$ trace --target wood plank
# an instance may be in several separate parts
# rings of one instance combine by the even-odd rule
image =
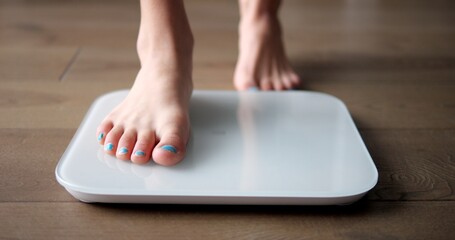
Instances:
[[[0,203],[0,238],[7,239],[19,238],[48,239],[79,239],[83,238],[104,239],[207,239],[349,239],[448,239],[455,234],[455,202],[370,202],[344,207],[293,207],[229,206],[143,205],[103,205],[76,203]]]
[[[135,48],[88,48],[80,48],[78,56],[62,80],[66,82],[101,82],[106,85],[115,83],[127,82],[128,86],[132,84],[140,67],[140,65]],[[207,49],[203,49],[195,54],[194,63],[194,84],[196,89],[217,89],[234,90],[232,82],[232,77],[236,55],[228,51],[224,51],[219,54],[212,54],[215,47]]]
[[[0,200],[5,201],[75,201],[56,181],[54,172],[58,161],[66,148],[76,129],[60,129],[28,130],[6,129],[1,129],[0,140],[0,160],[1,158],[0,167]]]
[[[357,126],[361,129],[420,129],[431,128],[438,129],[455,128],[455,120],[453,117],[455,114],[455,96],[453,93],[455,90],[455,85],[415,85],[384,85],[380,86],[350,85],[343,86],[335,85],[326,86],[313,89],[315,90],[331,94],[344,101],[351,113]]]
[[[455,155],[455,130],[362,130],[362,135],[379,171],[379,181],[377,186],[367,195],[367,199],[392,201],[399,200],[419,201],[424,200],[455,200],[455,163],[452,159]],[[0,202],[17,201],[75,201],[55,180],[54,171],[58,161],[66,148],[76,129],[0,129],[0,155],[2,160],[0,166],[0,184]]]
[[[0,46],[0,80],[2,83],[6,81],[13,81],[17,82],[26,81],[41,81],[58,82],[68,66],[77,52],[77,47],[29,47],[24,48],[14,47],[6,47]]]
[[[379,175],[379,180],[377,186],[366,196],[371,200],[454,200],[455,178],[455,163],[454,159],[455,153],[455,130],[362,130],[361,134],[378,169]]]
[[[82,46],[109,46],[114,47],[134,45],[136,40],[140,15],[138,2],[111,1],[107,4],[97,1],[78,1],[77,3],[72,1],[40,1],[40,5],[30,2],[25,3],[14,1],[1,1],[0,14],[1,18],[0,25],[0,45],[5,46],[69,46],[73,47]]]
[[[78,83],[72,84],[68,83],[50,84],[45,84],[35,81],[23,81],[19,82],[2,82],[0,89],[0,93],[2,96],[0,103],[0,114],[3,116],[0,119],[0,128],[77,128],[88,108],[95,98],[103,93],[114,90],[127,87],[128,83],[114,83],[110,84],[100,83],[88,83],[84,84]]]
[[[305,56],[317,52],[323,54],[344,53],[400,56],[407,55],[446,55],[454,52],[455,32],[452,26],[455,21],[453,15],[454,3],[446,0],[435,1],[430,4],[424,1],[401,1],[397,2],[353,1],[349,2],[325,0],[317,2],[307,1],[286,1],[283,5],[281,15],[284,31],[287,41],[288,52],[295,56]]]
[[[309,2],[289,1],[283,5],[282,13],[283,25],[287,30],[288,52],[300,61],[305,61],[306,56],[322,55],[326,58],[336,58],[336,54],[348,54],[343,60],[359,54],[398,56],[417,55],[443,56],[451,55],[453,60],[454,47],[452,43],[455,38],[455,33],[451,27],[454,21],[450,17],[451,11],[447,11],[453,4],[446,1],[438,1],[439,7],[431,7],[405,1],[406,11],[390,11],[390,4],[370,4],[360,3],[348,5],[327,0],[317,4]],[[113,47],[134,48],[138,22],[138,3],[127,4],[118,1],[105,7],[96,2],[84,1],[78,4],[62,1],[56,4],[50,1],[28,8],[21,5],[5,4],[2,13],[4,19],[1,30],[1,36],[10,40],[2,45],[62,45],[76,47],[80,46]],[[196,52],[196,63],[198,56],[217,56],[220,52],[236,53],[237,22],[238,16],[236,3],[219,1],[209,4],[204,1],[195,1],[188,5],[188,13],[193,24],[196,37],[196,50],[200,49],[203,53]],[[201,74],[203,79],[209,80],[224,77],[230,80],[232,73],[223,71],[208,75],[195,64],[195,76]],[[416,22],[410,22],[409,18],[422,22],[417,29],[410,29]],[[410,40],[407,32],[402,30],[414,31],[418,36]],[[232,56],[227,63],[232,68],[237,57]],[[215,58],[212,58],[212,65],[225,65]],[[324,32],[314,32],[315,28]],[[207,19],[215,19],[218,21],[207,21]],[[43,40],[38,41],[40,33]],[[226,85],[216,83],[214,86]]]
[[[139,60],[134,46],[131,48],[81,48],[77,59],[67,73],[63,81],[75,81],[80,82],[84,81],[89,82],[101,82],[106,85],[111,84],[114,82],[126,82],[131,86],[140,68]]]
[[[315,3],[311,1],[294,1],[284,3],[281,14],[289,51],[292,55],[305,56],[308,51],[327,53],[334,52],[368,52],[372,54],[382,54],[387,53],[396,55],[421,53],[428,54],[445,54],[453,51],[454,32],[452,27],[454,22],[452,15],[454,4],[449,1],[436,1],[432,4],[426,4],[420,1],[402,1],[398,3],[353,2],[319,1]],[[130,46],[135,43],[139,19],[139,8],[137,2],[127,3],[119,1],[113,1],[108,5],[93,1],[79,1],[77,5],[70,1],[43,1],[38,4],[25,5],[11,1],[2,3],[0,15],[2,19],[0,26],[0,43],[4,45],[57,45],[111,47],[121,47]],[[186,4],[189,17],[195,31],[220,29],[235,29],[238,18],[237,3],[233,1],[190,1]],[[226,43],[224,36],[219,36],[217,43]],[[215,36],[219,34],[208,31],[208,36]],[[407,34],[411,30],[413,34]]]
[[[349,84],[345,86],[335,85],[319,85],[315,90],[329,93],[342,99],[347,105],[360,129],[426,129],[430,128],[437,129],[455,128],[455,107],[455,84],[451,84],[393,85],[394,84],[380,86],[376,85]],[[119,79],[107,82],[98,79],[94,81],[65,81],[58,84],[43,84],[37,81],[3,82],[0,88],[2,96],[0,103],[0,115],[5,116],[0,119],[0,128],[76,128],[92,102],[96,97],[104,93],[118,89],[129,88],[132,81]]]

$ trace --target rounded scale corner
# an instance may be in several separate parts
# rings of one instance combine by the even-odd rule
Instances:
[[[83,203],[90,204],[98,203],[102,201],[97,201],[95,200],[97,195],[93,194],[88,194],[81,192],[72,190],[68,188],[65,189],[72,195],[72,196],[78,200]]]
[[[63,154],[62,156],[58,162],[54,172],[55,174],[56,179],[58,183],[62,186],[66,188],[66,182],[61,174],[61,171],[62,165],[66,158],[67,153],[67,149]]]
[[[76,198],[84,202],[94,202],[92,201],[81,200],[85,198],[81,198],[77,196],[84,195],[90,196],[97,193],[95,192],[97,191],[91,191],[91,190],[87,188],[82,186],[78,186],[77,183],[71,182],[66,179],[65,178],[61,173],[62,169],[62,164],[64,164],[65,158],[64,159],[64,155],[60,160],[55,170],[55,176],[58,183],[64,188],[72,195]]]
[[[349,206],[354,204],[364,197],[366,194],[365,192],[364,194],[360,194],[358,195],[352,196],[345,198],[341,201],[337,202],[339,203],[333,204],[334,205],[343,207],[344,206]]]
[[[96,193],[96,191],[91,191],[82,187],[79,187],[69,182],[62,177],[59,172],[59,170],[57,167],[56,172],[56,178],[58,182],[68,193],[81,202],[91,204],[89,203],[106,202],[110,202],[103,198],[104,194],[105,193],[99,192],[101,193]]]
[[[333,95],[327,93],[315,91],[306,91],[309,93],[314,95],[318,95],[323,98],[329,99],[337,104],[342,106],[347,109],[347,107],[345,103],[339,98]]]
[[[363,145],[364,149],[369,157],[368,161],[370,165],[371,174],[371,178],[367,185],[366,183],[365,186],[362,191],[358,191],[365,194],[374,188],[377,184],[379,180],[379,173],[377,168],[374,162],[365,145]],[[357,136],[360,138],[360,135]]]
[[[71,192],[71,191],[69,187],[73,184],[71,184],[66,180],[64,178],[61,173],[62,164],[63,164],[65,158],[63,156],[58,163],[56,168],[55,171],[55,175],[57,182],[69,192]]]
[[[326,194],[318,196],[317,197],[322,203],[317,205],[349,205],[354,203],[359,200],[364,196],[376,186],[378,182],[378,173],[377,169],[371,160],[371,169],[372,173],[368,180],[365,184],[360,185],[360,187],[346,191],[340,191],[329,194]]]
[[[344,203],[340,205],[348,205],[353,203],[361,198],[374,188],[377,184],[378,180],[378,172],[373,163],[372,166],[374,168],[373,175],[371,181],[367,184],[365,184],[363,188],[361,188],[358,190],[357,191],[346,194],[343,196],[338,196],[340,197],[349,199],[353,199],[352,200],[350,204],[349,201],[345,201],[348,203],[344,204]]]
[[[368,187],[362,189],[357,191],[358,192],[353,192],[346,194],[340,194],[337,196],[330,197],[326,198],[327,204],[325,205],[333,205],[344,206],[351,205],[355,203],[361,199],[371,190],[375,187],[377,183],[377,179],[372,182],[372,183],[368,184]]]

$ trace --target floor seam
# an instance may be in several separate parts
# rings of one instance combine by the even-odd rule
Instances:
[[[62,82],[65,78],[67,74],[73,65],[80,53],[82,49],[80,48],[82,47],[78,47],[75,52],[71,58],[69,62],[64,69],[62,73],[59,77],[59,81]]]

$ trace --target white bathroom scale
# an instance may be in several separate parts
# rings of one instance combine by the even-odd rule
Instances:
[[[300,205],[340,205],[349,204],[359,199],[377,184],[378,172],[363,142],[345,105],[339,99],[326,94],[307,91],[269,92],[204,91],[194,91],[190,103],[191,135],[185,159],[177,165],[170,167],[160,166],[152,161],[142,166],[129,161],[119,160],[104,153],[102,147],[98,144],[95,132],[98,125],[111,110],[126,97],[128,90],[121,90],[103,95],[94,102],[59,162],[56,171],[56,179],[74,197],[84,202],[189,204],[235,204]]]

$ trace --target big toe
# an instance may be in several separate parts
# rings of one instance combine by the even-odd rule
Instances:
[[[152,158],[156,163],[161,165],[168,166],[174,165],[181,161],[184,157],[186,152],[186,144],[188,140],[188,136],[189,134],[185,131],[176,131],[171,129],[165,132],[164,130],[159,142],[154,149],[152,154]]]

